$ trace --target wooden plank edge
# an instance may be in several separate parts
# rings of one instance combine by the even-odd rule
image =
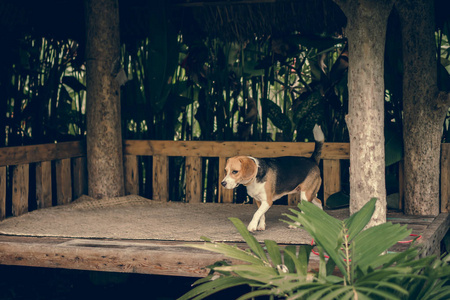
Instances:
[[[290,142],[243,142],[229,141],[225,142],[221,141],[182,141],[160,140],[124,140],[124,154],[130,155],[149,156],[157,155],[174,156],[188,156],[211,157],[229,157],[237,155],[249,155],[270,157],[279,156],[310,156],[314,148],[314,143]],[[349,143],[325,143],[322,150],[322,159],[349,159]]]
[[[24,146],[8,147],[0,148],[0,166],[24,164],[34,163],[36,162],[78,157],[86,155],[86,149],[84,141],[73,141],[71,142],[64,142],[45,144]]]
[[[21,237],[0,235],[0,265],[7,265],[81,270],[147,274],[171,276],[194,277],[204,277],[211,271],[206,267],[218,261],[225,261],[230,264],[241,264],[241,261],[227,258],[221,254],[191,247],[187,244],[195,244],[200,242],[183,242],[136,240],[88,239],[56,238],[42,237]],[[317,270],[319,266],[319,257],[310,257],[309,270]],[[246,244],[237,244],[241,248],[246,248]]]
[[[418,246],[421,250],[420,257],[423,257],[435,254],[439,257],[440,253],[436,252],[440,249],[440,244],[445,235],[449,229],[450,225],[450,217],[449,213],[440,213],[435,219],[427,228],[423,234]]]
[[[210,271],[205,267],[225,258],[219,254],[188,247],[183,243],[176,242],[163,244],[151,241],[134,241],[89,239],[89,240],[54,238],[20,237],[17,241],[12,236],[0,236],[0,264],[7,265],[25,266],[82,270],[148,274],[191,277],[204,277]]]

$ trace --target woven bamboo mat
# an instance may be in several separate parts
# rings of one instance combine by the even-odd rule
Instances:
[[[0,234],[23,236],[37,236],[56,237],[152,240],[189,241],[200,241],[202,235],[217,241],[239,242],[243,240],[228,218],[233,217],[240,218],[247,226],[257,208],[254,204],[217,204],[209,203],[189,204],[178,202],[164,202],[154,201],[135,195],[130,196],[97,200],[84,196],[67,205],[48,208],[34,211],[18,217],[8,218],[0,223]],[[274,205],[266,214],[266,230],[254,234],[259,241],[270,239],[283,244],[301,244],[310,242],[311,238],[303,229],[288,229],[287,224],[279,220],[287,218],[282,213],[289,213],[288,206]],[[348,216],[347,210],[329,212],[336,216],[343,218]]]

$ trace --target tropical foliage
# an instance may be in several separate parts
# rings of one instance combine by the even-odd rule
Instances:
[[[312,140],[311,129],[315,123],[321,124],[328,142],[346,142],[349,138],[345,122],[348,101],[347,88],[347,57],[346,40],[339,36],[315,36],[296,33],[282,36],[259,36],[254,39],[239,43],[195,36],[183,36],[175,29],[166,6],[158,2],[149,13],[145,36],[123,39],[120,61],[127,80],[121,89],[123,136],[128,139],[296,141]],[[0,97],[0,129],[0,146],[12,146],[81,139],[85,136],[85,63],[84,47],[75,40],[67,39],[44,38],[34,33],[18,37],[10,37],[1,53],[0,64],[0,85],[3,91]],[[402,158],[401,129],[402,104],[401,83],[401,50],[398,45],[398,23],[391,17],[386,46],[386,96],[385,100],[386,140],[386,166],[391,166],[387,173],[396,176],[397,169],[394,165]],[[436,34],[436,48],[441,57],[440,82],[444,90],[448,84],[449,54],[449,27],[447,21]],[[177,158],[170,158],[171,199],[183,199],[184,161]],[[208,158],[203,160],[206,195],[209,201],[216,201],[218,159]],[[143,195],[151,197],[151,160],[142,159],[140,171],[143,181],[140,189]],[[444,126],[443,140],[448,141],[450,114]],[[396,192],[397,186],[387,189]]]
[[[248,246],[248,250],[243,250],[235,246],[211,241],[205,238],[206,243],[201,245],[195,244],[190,246],[223,254],[227,257],[244,262],[244,264],[229,265],[225,263],[219,263],[211,267],[210,275],[194,283],[194,288],[178,299],[202,299],[229,288],[244,285],[252,286],[252,291],[242,295],[239,299],[250,299],[261,296],[270,296],[279,299],[433,299],[448,299],[450,295],[450,255],[439,259],[433,256],[417,259],[419,252],[415,247],[402,252],[396,253],[388,251],[390,247],[408,236],[410,232],[405,225],[387,223],[365,229],[374,211],[376,199],[372,199],[360,211],[343,221],[334,218],[312,204],[305,201],[298,205],[299,210],[293,210],[287,216],[292,222],[285,221],[293,226],[301,222],[303,227],[313,238],[318,250],[319,260],[318,270],[311,270],[311,256],[312,246],[306,245],[298,247],[292,246],[281,247],[271,240],[265,240],[263,247],[247,230],[244,224],[238,219],[230,218]]]

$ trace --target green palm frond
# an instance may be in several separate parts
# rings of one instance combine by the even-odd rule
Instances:
[[[228,257],[242,261],[245,264],[228,265],[220,262],[210,267],[212,272],[208,277],[198,280],[191,291],[184,295],[179,299],[203,299],[219,291],[236,286],[245,285],[252,287],[252,291],[245,294],[238,298],[243,300],[263,296],[276,297],[280,299],[319,299],[323,300],[350,299],[448,299],[450,295],[450,256],[437,260],[433,256],[417,259],[418,249],[411,248],[399,253],[385,253],[390,247],[407,236],[410,232],[407,227],[388,223],[365,229],[374,211],[376,199],[371,199],[360,211],[343,221],[334,218],[310,203],[305,201],[298,205],[299,210],[290,209],[292,214],[286,215],[292,222],[287,223],[299,222],[313,238],[319,251],[319,268],[313,272],[309,271],[309,257],[313,246],[308,245],[280,247],[275,241],[264,240],[265,250],[239,219],[230,218],[249,248],[247,251],[224,243],[217,243],[206,239],[205,245],[194,244],[190,246],[220,253]],[[340,272],[340,276],[335,276],[336,268]],[[326,260],[325,253],[330,257]]]

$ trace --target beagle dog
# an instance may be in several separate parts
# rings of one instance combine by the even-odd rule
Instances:
[[[322,147],[324,142],[324,134],[319,126],[315,125],[313,131],[315,142],[315,147],[311,157],[297,157],[257,158],[249,156],[237,156],[228,158],[225,169],[225,176],[221,184],[225,189],[232,189],[241,184],[246,186],[248,195],[256,201],[258,208],[248,226],[248,231],[253,232],[256,230],[265,230],[265,214],[275,201],[288,194],[301,193],[301,200],[305,200],[313,203],[322,209],[321,201],[316,196],[322,182],[318,165],[320,160]]]

